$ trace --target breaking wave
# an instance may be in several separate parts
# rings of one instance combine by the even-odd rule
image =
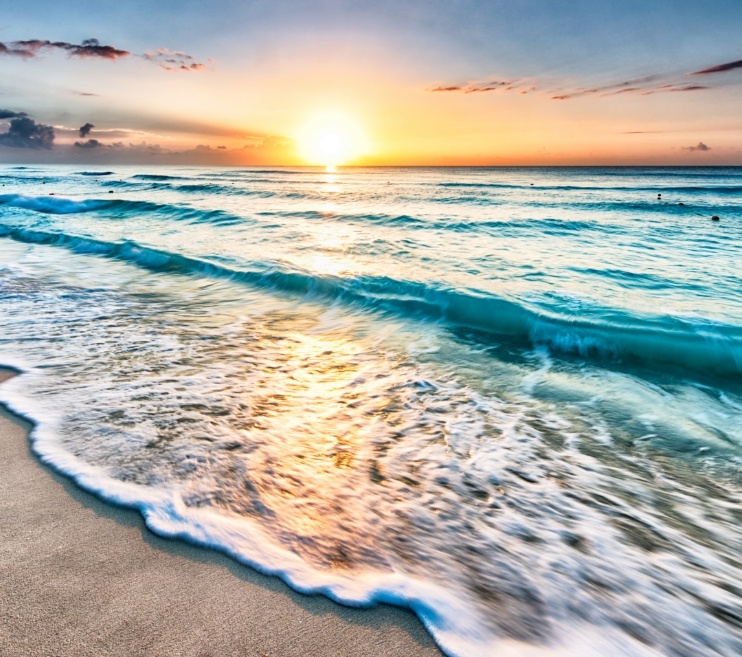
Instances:
[[[669,366],[693,371],[700,375],[738,376],[742,371],[742,327],[705,323],[696,324],[665,316],[648,322],[625,314],[623,322],[604,322],[541,312],[511,300],[474,290],[465,291],[384,277],[361,277],[317,276],[273,263],[254,263],[250,270],[146,247],[130,240],[114,243],[61,233],[55,233],[0,224],[0,234],[22,242],[55,245],[80,253],[89,253],[134,263],[149,270],[225,278],[293,294],[318,296],[333,301],[341,301],[469,328],[495,335],[547,345],[556,351],[588,358],[635,361],[655,366]]]

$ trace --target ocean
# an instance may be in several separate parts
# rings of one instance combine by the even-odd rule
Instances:
[[[0,363],[24,373],[0,388],[0,401],[34,423],[32,446],[42,460],[109,502],[139,509],[153,532],[218,549],[307,593],[320,593],[349,606],[384,602],[411,607],[446,654],[454,657],[592,655],[691,657],[742,654],[742,168],[349,168],[331,172],[308,168],[1,166],[0,176]]]

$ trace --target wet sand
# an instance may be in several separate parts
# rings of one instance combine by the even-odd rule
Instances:
[[[342,607],[321,596],[304,596],[293,591],[275,577],[266,577],[218,553],[152,535],[137,512],[107,505],[40,463],[31,453],[28,438],[29,425],[0,407],[0,654],[4,657],[80,657],[137,656],[174,657],[438,657],[442,655],[413,613],[386,605],[364,610]],[[0,369],[0,383],[14,373]]]

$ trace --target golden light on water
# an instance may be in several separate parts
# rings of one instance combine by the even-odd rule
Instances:
[[[368,151],[368,144],[365,134],[357,123],[350,117],[340,113],[326,113],[315,116],[304,125],[297,135],[297,144],[300,156],[309,164],[323,166],[329,171],[334,171],[336,167],[347,163],[359,157]]]

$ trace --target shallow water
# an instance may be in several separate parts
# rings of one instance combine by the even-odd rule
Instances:
[[[345,603],[395,602],[413,607],[446,653],[463,657],[487,655],[736,655],[742,652],[742,384],[742,285],[738,265],[742,233],[742,169],[354,169],[332,174],[310,169],[116,168],[106,175],[71,167],[0,168],[0,363],[24,369],[0,394],[13,408],[37,422],[33,446],[45,460],[107,499],[140,508],[153,530],[217,547],[304,590],[321,592]]]

